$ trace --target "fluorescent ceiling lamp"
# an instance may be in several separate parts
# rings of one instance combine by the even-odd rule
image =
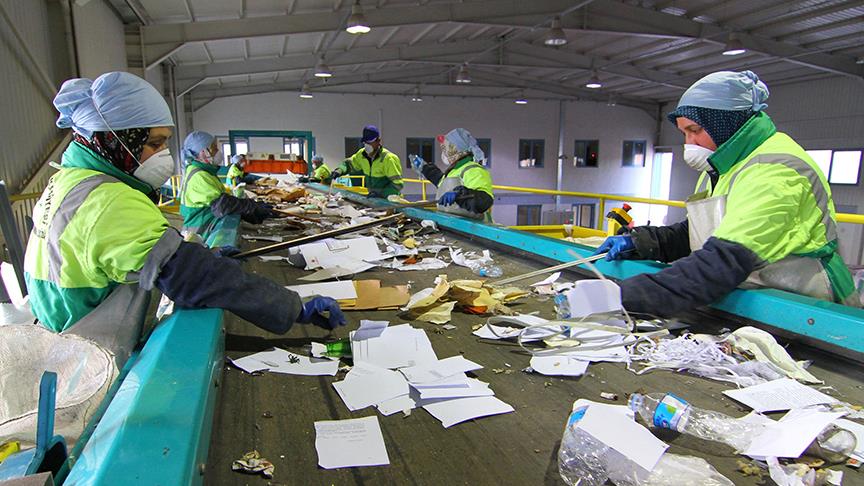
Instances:
[[[370,32],[371,28],[363,12],[362,6],[360,5],[359,0],[356,0],[352,8],[352,12],[347,22],[346,31],[351,34],[364,34]]]
[[[520,95],[514,102],[515,104],[522,105],[528,104],[528,100],[524,97],[524,92],[520,94]]]
[[[303,99],[310,99],[314,97],[314,96],[310,91],[309,93],[308,84],[304,84],[299,94],[299,97]]]
[[[593,89],[598,89],[602,87],[602,83],[599,78],[596,72],[594,72],[591,77],[587,82],[585,85],[586,88]]]
[[[611,94],[607,101],[607,106],[616,106],[617,104],[617,99],[615,96],[611,96]]]
[[[856,59],[856,63],[859,64],[864,64],[864,56],[860,56]]]
[[[314,76],[322,78],[327,78],[332,77],[332,73],[329,68],[324,61],[323,57],[315,66],[315,71]]]
[[[568,41],[565,33],[561,27],[561,22],[560,17],[553,18],[551,26],[544,39],[544,44],[550,46],[558,46],[565,45]]]
[[[471,83],[471,79],[468,73],[467,68],[464,64],[460,68],[455,81],[460,84],[467,84]]]
[[[415,89],[413,95],[411,99],[412,102],[422,102],[423,100],[422,96],[420,95],[419,87]]]
[[[742,54],[746,52],[746,49],[741,42],[736,36],[730,35],[727,43],[722,54],[725,56],[733,56]]]

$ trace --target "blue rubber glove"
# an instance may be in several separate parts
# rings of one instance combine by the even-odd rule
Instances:
[[[605,261],[611,261],[623,258],[623,254],[630,251],[635,250],[635,246],[630,235],[626,235],[609,237],[602,243],[592,255],[595,255],[606,252]]]
[[[230,258],[242,252],[242,250],[234,246],[228,245],[219,247],[213,249],[213,252],[216,256]]]
[[[450,191],[443,194],[437,203],[443,206],[447,206],[451,205],[455,203],[457,197],[457,193],[453,191]]]
[[[338,304],[334,299],[327,297],[315,297],[303,304],[303,308],[297,322],[306,324],[310,323],[325,329],[330,330],[346,324],[346,320]],[[329,312],[329,318],[323,315],[324,312]]]

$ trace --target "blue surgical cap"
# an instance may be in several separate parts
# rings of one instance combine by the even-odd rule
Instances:
[[[197,130],[188,134],[184,141],[182,153],[184,159],[198,159],[201,152],[212,144],[215,138],[214,136],[206,132]]]
[[[238,164],[242,161],[243,155],[239,154],[236,154],[231,157],[231,162],[234,164]]]
[[[728,111],[757,112],[764,110],[768,106],[765,102],[769,96],[769,91],[766,85],[751,71],[734,72],[730,71],[720,71],[708,75],[695,82],[682,96],[675,110],[667,116],[673,123],[680,116],[679,109],[686,106]]]
[[[485,160],[485,155],[480,148],[476,139],[464,128],[456,128],[447,133],[444,137],[444,141],[454,147],[457,153],[464,152],[471,152],[475,161],[480,161]]]
[[[376,126],[372,125],[368,125],[363,129],[361,141],[364,143],[367,143],[376,140],[380,138],[380,130]]]
[[[323,156],[315,154],[311,159],[312,162],[314,162],[318,161],[323,162],[324,159]]]
[[[60,114],[56,124],[59,128],[71,128],[89,140],[94,132],[167,126],[175,126],[167,103],[155,88],[142,78],[126,72],[110,72],[100,76],[94,81],[84,78],[76,78],[65,81],[52,102]]]

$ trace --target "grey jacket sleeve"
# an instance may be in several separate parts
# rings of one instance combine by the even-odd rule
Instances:
[[[740,244],[711,237],[702,248],[685,257],[678,260],[669,267],[657,273],[637,275],[621,282],[622,302],[625,309],[632,312],[641,312],[663,317],[669,317],[694,308],[715,302],[744,282],[760,261],[755,253]]]
[[[245,272],[235,259],[216,257],[209,249],[197,244],[182,242],[168,262],[163,265],[155,286],[179,306],[193,308],[223,308],[267,331],[279,334],[287,332],[302,312],[302,301],[297,294],[267,279]]]
[[[244,216],[253,214],[258,205],[253,199],[243,199],[227,194],[223,194],[213,201],[210,206],[214,215],[218,218],[231,214],[237,214]]]
[[[640,259],[653,260],[669,263],[689,255],[691,251],[689,241],[689,222],[685,220],[668,226],[642,226],[631,229],[630,234]],[[629,259],[635,259],[637,255],[631,255]]]

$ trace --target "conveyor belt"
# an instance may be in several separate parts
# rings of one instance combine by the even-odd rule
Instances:
[[[231,472],[231,462],[254,448],[277,466],[271,484],[310,485],[335,484],[474,484],[562,484],[557,471],[557,451],[571,402],[579,398],[601,401],[600,392],[617,393],[622,404],[628,392],[673,392],[702,407],[742,417],[748,410],[721,395],[728,385],[662,370],[637,377],[622,364],[600,363],[591,365],[586,375],[579,378],[550,377],[522,372],[530,358],[512,346],[481,343],[471,334],[473,326],[486,320],[482,317],[454,312],[452,323],[458,328],[448,332],[433,324],[412,322],[413,326],[425,329],[439,358],[461,354],[485,367],[474,374],[491,385],[497,396],[517,409],[515,413],[479,419],[444,429],[437,420],[420,408],[405,419],[401,414],[379,418],[391,466],[330,470],[318,469],[313,421],[354,418],[377,415],[375,408],[350,413],[330,384],[343,377],[306,377],[275,374],[252,376],[226,366],[221,383],[204,483],[214,485],[268,484],[266,480]],[[226,313],[226,355],[233,358],[277,346],[301,353],[310,340],[321,340],[328,334],[319,328],[297,325],[282,337],[270,334]],[[795,359],[814,359],[811,371],[829,385],[831,394],[850,403],[864,403],[864,374],[861,366],[802,345],[790,348]],[[659,430],[658,436],[671,445],[670,452],[703,457],[736,484],[753,485],[757,482],[735,471],[739,457],[730,448]],[[442,271],[406,272],[376,269],[363,273],[361,278],[380,279],[384,285],[411,282],[412,292],[430,286],[437,273],[446,273],[450,279],[475,277],[467,268],[451,266]],[[285,263],[264,263],[255,258],[246,263],[248,269],[286,285],[306,273]],[[520,254],[496,249],[492,255],[507,277],[544,267]],[[406,322],[394,312],[348,312],[349,325],[335,332],[335,337],[344,337],[362,318]],[[521,312],[539,311],[541,317],[554,318],[553,302],[532,297],[517,306]],[[695,332],[716,332],[728,323],[696,315]],[[464,236],[444,231],[443,236],[465,250],[488,248],[488,244],[471,242]],[[864,484],[864,474],[844,467],[844,485]],[[492,369],[505,369],[513,373],[494,373]]]

